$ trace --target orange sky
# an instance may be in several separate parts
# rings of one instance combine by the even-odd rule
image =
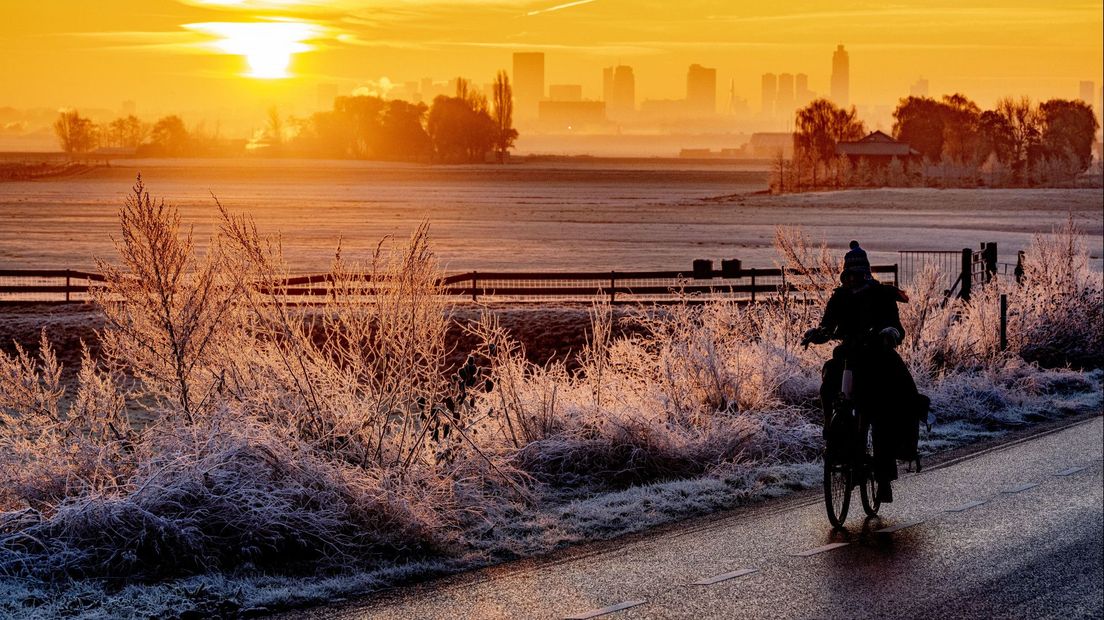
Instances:
[[[397,82],[428,76],[441,80],[460,74],[486,84],[497,69],[510,67],[511,51],[546,51],[547,83],[582,83],[586,98],[601,98],[601,67],[621,62],[635,67],[638,99],[682,97],[687,65],[697,63],[717,68],[721,99],[727,99],[728,82],[757,110],[759,75],[765,72],[808,73],[812,91],[827,92],[832,49],[843,42],[851,53],[852,102],[891,104],[920,76],[930,79],[932,94],[961,90],[986,107],[1003,94],[1027,94],[1035,98],[1077,97],[1079,80],[1102,81],[1102,3],[947,0],[884,2],[753,2],[686,0],[340,0],[333,2],[302,0],[5,0],[0,26],[0,106],[117,108],[123,100],[136,100],[142,113],[251,107],[280,103],[296,113],[312,110],[318,83],[337,83],[343,92],[387,78]],[[265,80],[247,74],[279,75],[288,57],[290,78]]]

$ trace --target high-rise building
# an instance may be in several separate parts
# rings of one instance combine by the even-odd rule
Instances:
[[[763,115],[769,117],[774,117],[777,97],[777,77],[772,73],[767,73],[762,75],[761,82],[761,110]]]
[[[620,65],[615,67],[605,68],[603,72],[603,88],[607,112],[610,117],[616,119],[623,118],[635,112],[635,80],[633,71],[630,66]]]
[[[849,86],[849,55],[841,43],[833,54],[832,63],[831,86],[830,90],[832,100],[839,106],[846,107],[850,105]]]
[[[1094,97],[1095,85],[1093,81],[1081,81],[1079,85],[1079,99],[1084,102],[1092,106]]]
[[[798,73],[795,77],[795,103],[797,107],[804,107],[812,101],[814,94],[808,87],[808,75],[803,73]]]
[[[716,98],[717,94],[716,75],[716,68],[707,68],[697,64],[689,66],[687,77],[686,103],[687,111],[692,115],[713,115],[716,111]]]
[[[789,121],[795,108],[795,94],[794,75],[787,73],[783,73],[778,76],[776,108],[776,113],[785,120]]]
[[[545,65],[544,52],[518,52],[513,54],[513,81],[512,88],[515,101],[514,111],[518,119],[524,120],[537,118],[539,102],[544,98],[545,78]]]
[[[914,84],[910,86],[910,96],[915,97],[929,97],[929,81],[925,78],[919,78]]]
[[[549,100],[554,101],[582,101],[582,86],[574,84],[553,84],[549,86]]]

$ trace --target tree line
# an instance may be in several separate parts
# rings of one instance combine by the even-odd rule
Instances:
[[[491,157],[500,162],[504,162],[519,134],[513,126],[512,88],[507,73],[501,70],[495,77],[489,98],[475,90],[467,80],[458,78],[455,96],[439,96],[429,105],[371,96],[336,97],[332,110],[317,113],[305,118],[283,118],[275,108],[269,110],[264,129],[253,145],[259,155],[338,158],[447,163],[482,162]],[[164,117],[150,126],[131,115],[101,126],[73,111],[61,112],[55,124],[55,131],[64,152],[74,154],[89,153],[100,147],[132,148],[137,154],[155,156],[197,156],[212,155],[226,149],[225,144],[200,131],[189,131],[179,116]]]
[[[918,155],[888,160],[837,155],[837,144],[860,140],[868,131],[853,107],[846,110],[825,99],[818,99],[795,113],[794,156],[788,161],[780,155],[773,164],[772,185],[778,192],[829,187],[864,186],[1029,186],[1069,184],[1092,166],[1093,143],[1100,125],[1090,105],[1078,100],[1053,99],[1036,103],[1027,98],[1003,98],[987,111],[960,93],[937,98],[909,96],[901,99],[893,114],[892,138],[909,145]]]

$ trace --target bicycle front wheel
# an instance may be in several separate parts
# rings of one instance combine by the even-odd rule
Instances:
[[[824,463],[824,486],[825,506],[830,523],[836,528],[843,528],[849,508],[852,484],[851,477],[851,468],[846,464],[834,462],[832,458],[826,453]]]

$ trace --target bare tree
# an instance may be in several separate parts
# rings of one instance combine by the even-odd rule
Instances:
[[[494,118],[496,129],[496,153],[499,163],[503,163],[509,150],[514,144],[518,136],[518,131],[512,127],[512,119],[513,106],[512,97],[512,89],[507,73],[503,71],[498,71],[493,87]]]
[[[61,111],[53,126],[63,151],[70,154],[77,154],[86,153],[96,148],[97,136],[97,128],[90,119],[80,116],[79,112],[75,110]]]

